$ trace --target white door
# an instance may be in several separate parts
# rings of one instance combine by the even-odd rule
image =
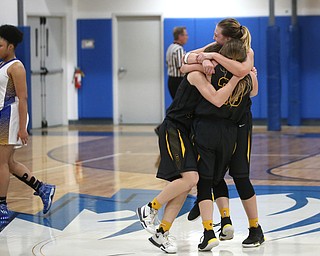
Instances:
[[[115,51],[114,71],[115,81],[114,85],[115,99],[115,107],[114,122],[122,124],[157,124],[162,120],[163,114],[163,70],[162,37],[161,16],[115,16],[115,29],[116,29],[114,41]]]
[[[63,46],[62,41],[62,26],[63,28],[62,18],[56,17],[28,17],[27,22],[28,26],[30,26],[31,48],[31,68],[32,74],[31,78],[32,86],[32,128],[37,128],[64,124],[63,123],[63,110],[63,101],[62,103],[64,89],[63,88],[62,59]]]

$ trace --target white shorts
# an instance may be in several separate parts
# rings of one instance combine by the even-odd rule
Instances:
[[[0,110],[0,145],[8,145],[21,146],[22,144],[21,140],[18,136],[19,128],[19,115],[18,108],[19,104],[20,103],[16,102],[12,104],[8,106],[7,106]]]

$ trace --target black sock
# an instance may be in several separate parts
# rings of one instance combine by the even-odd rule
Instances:
[[[0,197],[0,204],[5,204],[6,205],[7,204],[6,199],[6,197]]]
[[[162,227],[161,227],[157,229],[157,232],[164,234],[165,233]]]
[[[43,183],[35,178],[33,175],[28,182],[27,178],[28,180],[28,174],[26,173],[21,177],[20,177],[16,175],[13,176],[15,176],[20,180],[24,182],[26,184],[32,188],[37,192],[39,191],[39,189]]]

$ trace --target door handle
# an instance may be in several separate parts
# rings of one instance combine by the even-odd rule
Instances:
[[[120,67],[118,70],[118,75],[122,74],[123,73],[127,72],[127,69],[123,68],[125,67]]]

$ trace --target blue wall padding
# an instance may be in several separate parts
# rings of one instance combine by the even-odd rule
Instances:
[[[280,27],[276,26],[269,26],[267,29],[267,84],[268,88],[267,92],[268,96],[268,130],[273,131],[277,131],[281,130],[281,82],[280,51]]]
[[[28,130],[30,130],[32,126],[32,106],[31,104],[32,100],[31,95],[32,97],[32,93],[31,88],[32,90],[31,81],[31,58],[30,51],[31,53],[31,48],[30,43],[31,45],[30,34],[30,27],[24,26],[20,26],[18,27],[23,33],[23,39],[22,43],[20,43],[16,49],[16,54],[17,58],[21,60],[24,65],[26,72],[27,87],[28,93],[28,111],[29,117]]]
[[[297,126],[301,124],[300,95],[301,97],[300,82],[300,51],[299,42],[300,30],[297,25],[290,25],[289,27],[288,48],[288,98],[288,125],[292,125]]]
[[[79,90],[79,113],[85,114],[86,117],[94,117],[98,114],[92,100],[96,98],[98,93],[109,103],[103,111],[108,111],[107,115],[103,112],[103,116],[112,116],[112,64],[111,60],[112,52],[111,37],[112,39],[111,20],[102,19],[100,20],[81,20],[82,27],[80,32],[78,26],[78,57],[80,62],[85,63],[86,58],[95,63],[104,63],[104,68],[96,70],[93,74],[97,77],[92,77],[93,82],[100,80],[99,77],[107,79],[107,83],[108,89],[103,88],[101,92],[95,91],[86,91],[89,77],[85,77],[84,82],[84,90]],[[320,51],[316,51],[320,38],[320,34],[318,31],[318,27],[313,25],[320,23],[320,16],[300,16],[298,19],[298,26],[304,29],[299,30],[299,48],[297,52],[299,52],[300,84],[300,119],[320,119],[320,112],[317,104],[320,97]],[[269,85],[267,75],[267,69],[268,63],[267,50],[268,42],[267,38],[268,22],[268,17],[254,17],[244,18],[238,17],[239,22],[249,28],[252,36],[252,47],[255,53],[255,65],[258,71],[259,93],[253,100],[252,111],[254,119],[263,119],[268,118],[268,100],[267,98]],[[223,18],[165,18],[163,26],[164,30],[164,61],[165,59],[165,52],[167,48],[173,40],[172,31],[173,27],[178,26],[186,26],[189,34],[189,40],[185,47],[187,51],[201,47],[213,41],[213,34],[216,24]],[[289,39],[290,35],[288,28],[291,22],[291,17],[287,16],[276,17],[276,24],[279,28],[280,54],[280,68],[281,94],[280,110],[281,118],[289,118],[289,108],[288,93],[291,89],[288,88],[290,72],[288,63],[289,55]],[[100,35],[105,43],[104,47],[100,48],[101,52],[97,51],[90,57],[86,54],[90,53],[82,50],[83,56],[79,52],[81,41],[80,34],[86,37],[89,35],[97,36],[99,29],[103,31]],[[167,70],[164,62],[164,83],[165,109],[169,106],[172,100],[167,88]],[[90,104],[80,106],[83,99],[91,99]],[[81,112],[83,107],[89,109]],[[92,27],[98,28],[93,30]],[[274,37],[269,40],[273,41]]]
[[[320,97],[320,54],[319,45],[320,39],[319,26],[314,24],[320,24],[320,16],[304,16],[302,17],[298,17],[298,23],[300,28],[301,28],[299,37],[300,41],[300,71],[301,93],[301,118],[306,119],[319,119],[320,117],[319,101]]]

